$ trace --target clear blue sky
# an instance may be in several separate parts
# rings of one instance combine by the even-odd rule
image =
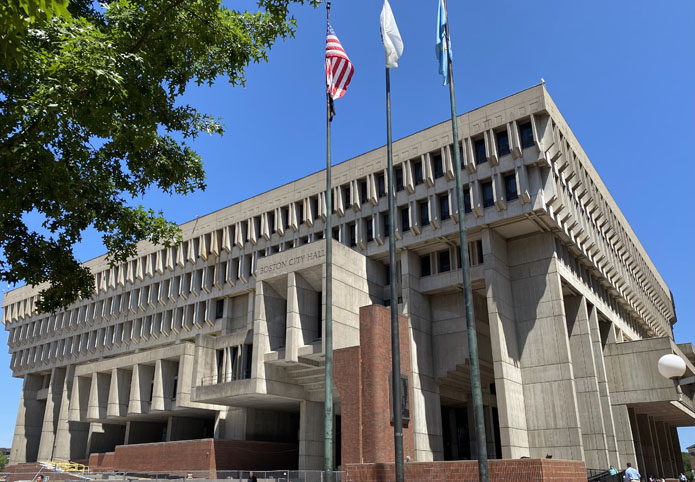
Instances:
[[[695,270],[695,222],[692,209],[695,90],[695,2],[684,0],[657,2],[642,0],[559,2],[555,0],[478,2],[449,0],[459,114],[546,80],[547,88],[673,293],[679,320],[675,327],[676,342],[695,341],[695,295],[691,273]],[[203,137],[193,144],[205,161],[208,178],[208,190],[182,199],[151,193],[143,202],[162,211],[171,219],[181,223],[321,169],[325,164],[325,105],[323,68],[325,37],[325,9],[295,8],[299,28],[296,38],[275,45],[267,63],[249,67],[246,88],[232,88],[222,80],[213,87],[192,88],[185,99],[203,111],[224,118],[228,132],[222,137]],[[357,69],[347,95],[336,102],[337,116],[333,124],[333,156],[336,163],[385,144],[384,83],[384,57],[378,25],[381,0],[334,0],[331,23]],[[392,6],[406,47],[398,69],[392,72],[393,123],[394,138],[402,137],[448,118],[448,91],[441,84],[434,55],[436,0],[392,0]],[[0,446],[10,446],[22,382],[10,377],[9,357],[3,348],[0,354],[0,414]],[[98,237],[91,232],[76,252],[79,259],[86,260],[104,253]],[[695,428],[680,430],[682,447],[695,443]],[[254,2],[242,0],[229,5],[254,6]],[[0,331],[0,345],[6,346],[7,332]]]

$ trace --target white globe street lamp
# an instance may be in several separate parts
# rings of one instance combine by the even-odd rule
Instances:
[[[668,379],[681,378],[686,372],[686,363],[682,358],[674,354],[668,354],[661,357],[658,362],[658,369],[661,375]]]

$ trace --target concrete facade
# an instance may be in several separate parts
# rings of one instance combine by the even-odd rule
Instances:
[[[85,263],[96,275],[95,295],[54,314],[37,313],[35,303],[40,287],[23,287],[7,293],[1,302],[14,376],[24,378],[10,463],[60,458],[85,459],[96,453],[113,453],[118,446],[208,438],[298,444],[298,469],[322,469],[322,441],[326,215],[333,215],[334,350],[360,346],[360,307],[389,304],[387,273],[389,233],[397,238],[399,311],[408,319],[404,335],[410,347],[409,394],[414,460],[422,462],[476,458],[458,245],[458,222],[467,223],[471,267],[489,455],[497,458],[546,457],[584,461],[589,469],[631,462],[642,470],[673,477],[681,464],[676,426],[695,425],[692,385],[679,388],[658,374],[655,363],[662,354],[674,353],[686,360],[689,377],[695,374],[693,347],[673,342],[674,304],[669,290],[544,87],[539,85],[459,116],[466,212],[457,212],[450,122],[441,123],[395,142],[397,229],[387,232],[386,152],[383,147],[333,167],[334,213],[326,213],[323,171],[181,225],[184,242],[170,249],[141,242],[136,259],[111,267],[103,256]],[[342,450],[355,452],[349,434],[360,433],[352,428],[341,433]],[[336,415],[341,418],[341,398],[336,399]]]

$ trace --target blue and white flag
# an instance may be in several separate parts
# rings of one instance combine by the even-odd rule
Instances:
[[[397,62],[402,54],[404,46],[388,0],[384,0],[384,2],[380,17],[382,41],[386,52],[386,68],[398,68]]]
[[[437,27],[436,50],[436,54],[439,65],[439,72],[443,77],[443,85],[448,85],[449,81],[449,58],[453,59],[453,54],[446,30],[448,19],[446,8],[443,0],[439,0]]]

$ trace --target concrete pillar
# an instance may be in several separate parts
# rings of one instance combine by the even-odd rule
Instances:
[[[565,296],[564,301],[575,385],[585,458],[586,468],[597,469],[605,468],[610,465],[605,433],[605,428],[595,360],[586,300],[583,296]]]
[[[650,416],[649,419],[650,429],[652,436],[652,441],[653,445],[656,464],[656,469],[655,476],[661,477],[665,472],[663,448],[661,445],[659,436],[657,428],[657,423],[655,419]]]
[[[662,449],[664,472],[661,477],[670,477],[674,478],[678,476],[678,474],[675,460],[677,455],[673,448],[668,424],[661,422],[657,422],[657,431]],[[680,450],[678,450],[678,455],[680,454]]]
[[[150,407],[150,411],[163,411],[172,409],[172,399],[175,398],[174,389],[174,380],[178,375],[178,363],[174,361],[168,360],[157,359],[155,363],[154,372],[152,399]]]
[[[38,392],[42,389],[43,378],[41,375],[25,375],[18,410],[12,446],[9,461],[10,465],[27,462],[37,462],[45,409],[45,403],[37,399]]]
[[[410,367],[412,371],[411,406],[411,422],[414,432],[414,461],[423,461],[442,460],[444,456],[441,413],[441,406],[439,388],[434,375],[434,362],[432,348],[432,323],[430,317],[430,306],[428,297],[422,294],[416,289],[419,282],[419,274],[416,270],[420,263],[416,253],[406,250],[401,250],[401,289],[403,301],[403,314],[408,317],[408,333],[410,344]]]
[[[111,383],[110,377],[110,373],[100,373],[94,372],[92,375],[88,405],[87,410],[87,419],[92,420],[104,420],[106,417],[108,402],[109,391]]]
[[[530,457],[541,458],[549,454],[556,458],[575,460],[584,460],[584,454],[567,328],[565,317],[560,276],[558,272],[554,238],[549,232],[512,240],[507,243],[509,272],[514,303],[526,415]]]
[[[71,420],[70,416],[70,412],[74,397],[79,396],[74,389],[77,384],[77,379],[74,375],[74,366],[66,367],[64,390],[62,390],[59,416],[56,428],[55,446],[53,456],[54,459],[72,460],[81,458],[85,452],[87,447],[87,441],[89,428],[89,424],[76,420]],[[86,406],[86,396],[85,398],[85,408]]]
[[[303,344],[302,330],[299,309],[297,278],[300,277],[293,272],[287,274],[287,310],[286,335],[285,361],[296,362],[298,358],[299,346]]]
[[[639,425],[633,409],[627,409],[626,407],[629,418],[629,422],[634,443],[636,468],[639,467],[638,470],[645,471],[647,466],[645,460],[645,456],[639,429]]]
[[[644,459],[644,463],[642,475],[657,475],[660,471],[657,460],[657,456],[651,427],[650,417],[643,414],[636,414],[637,425]]]
[[[517,338],[514,304],[507,262],[507,242],[492,230],[486,229],[482,235],[487,304],[494,368],[497,403],[499,418],[502,457],[515,459],[529,455],[529,447],[524,400],[524,392],[521,374],[519,349]]]
[[[668,426],[668,430],[672,445],[674,451],[676,456],[675,458],[677,473],[685,473],[682,454],[680,446],[680,442],[677,429],[676,427]],[[695,450],[693,450],[689,455],[691,463],[691,468],[695,468]]]
[[[65,380],[66,368],[53,368],[46,401],[46,408],[44,414],[42,431],[38,454],[38,459],[43,461],[52,459],[55,442],[56,431],[59,420],[61,407],[62,395],[65,388]]]
[[[322,470],[324,462],[324,404],[320,402],[300,401],[299,456],[298,464],[299,470]]]
[[[107,417],[125,417],[127,414],[129,402],[132,377],[132,372],[129,370],[114,368],[111,373],[111,383],[109,393],[107,408]]]
[[[149,413],[150,407],[150,395],[153,391],[152,383],[154,376],[154,366],[150,365],[137,364],[133,366],[130,392],[130,396],[128,408],[128,415],[136,415]]]
[[[604,433],[609,454],[610,464],[616,467],[623,467],[617,442],[616,433],[617,432],[612,409],[604,357],[597,309],[593,305],[589,307],[589,324],[594,354],[594,358],[601,401],[601,408],[603,416]]]
[[[215,430],[215,439],[234,440],[246,440],[246,408],[233,408],[231,407],[226,410],[217,411]]]

